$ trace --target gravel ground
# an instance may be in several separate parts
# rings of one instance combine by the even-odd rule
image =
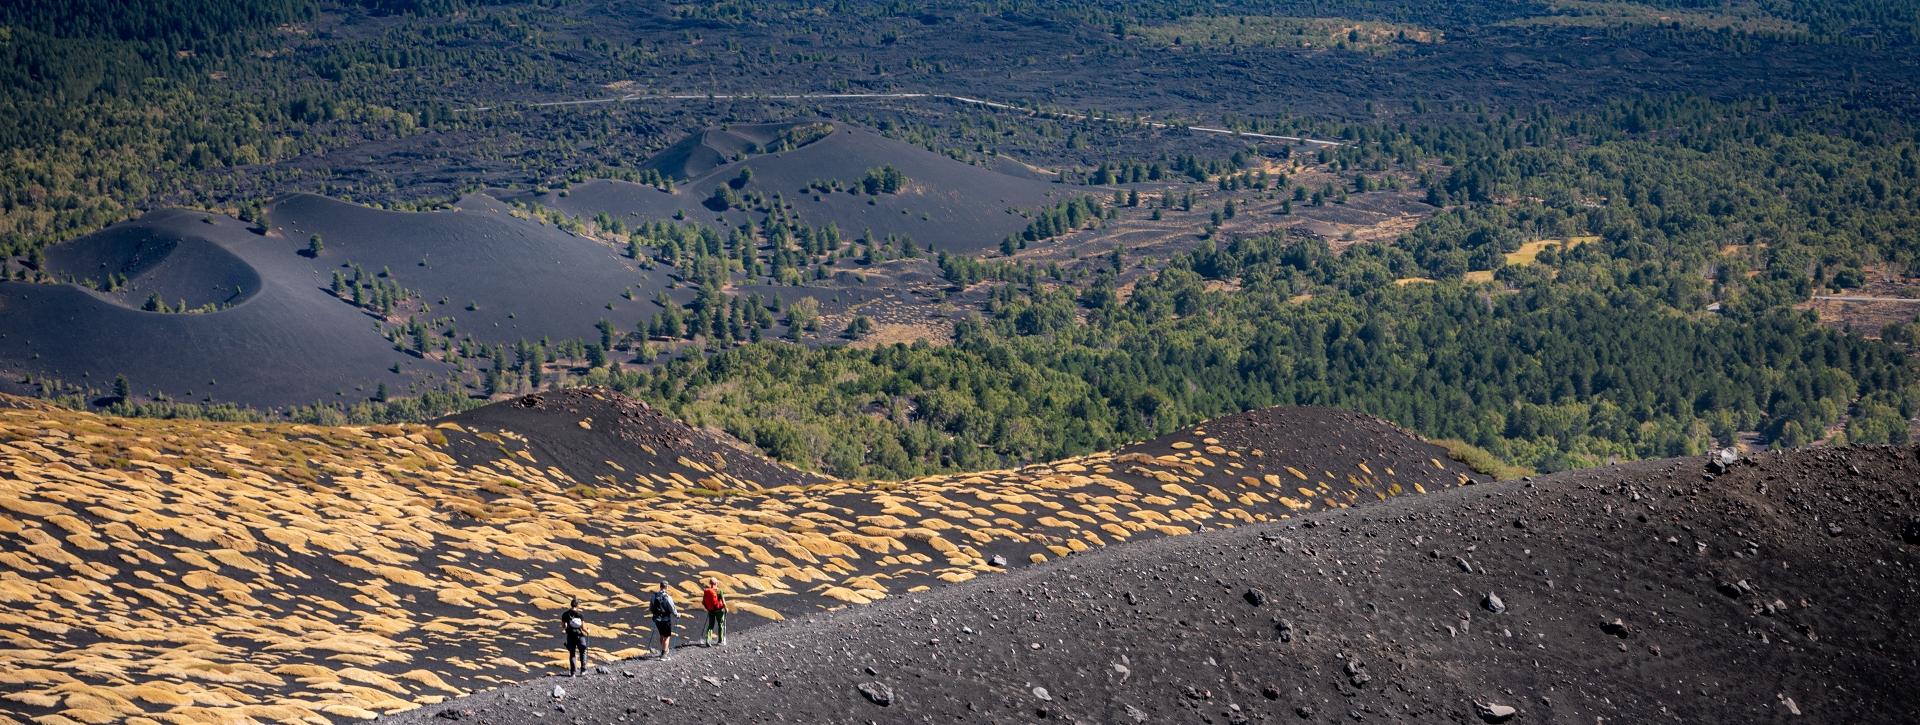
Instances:
[[[1810,449],[1743,460],[1716,475],[1701,458],[1658,461],[1461,488],[1268,524],[1112,547],[997,577],[756,629],[717,649],[688,648],[667,661],[626,661],[577,679],[549,678],[464,698],[397,717],[404,722],[1004,722],[1047,719],[1080,722],[1776,722],[1913,722],[1920,719],[1916,566],[1920,566],[1920,448]]]

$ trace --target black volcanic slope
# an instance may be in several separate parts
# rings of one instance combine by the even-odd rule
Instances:
[[[451,316],[461,330],[487,341],[508,342],[551,336],[558,338],[595,338],[598,319],[635,320],[660,309],[651,299],[669,282],[665,273],[642,271],[612,247],[510,215],[508,207],[487,196],[463,198],[455,210],[421,213],[387,212],[311,195],[294,195],[274,204],[269,213],[276,231],[301,247],[312,234],[321,234],[326,248],[314,266],[323,286],[337,266],[354,262],[371,272],[390,269],[392,279],[406,289],[417,291],[433,306],[432,317]],[[632,301],[620,294],[631,287]]]
[[[164,225],[119,225],[75,242],[52,247],[47,251],[48,272],[57,278],[69,279],[92,286],[116,277],[126,279],[125,286],[109,294],[114,299],[130,306],[139,307],[155,294],[169,305],[196,308],[206,305],[233,305],[260,291],[261,277],[240,258],[202,236],[180,234]]]
[[[697,132],[647,163],[667,173],[683,172],[694,175],[677,180],[674,193],[621,181],[593,181],[574,186],[565,193],[540,194],[533,200],[575,216],[589,217],[601,211],[632,222],[664,219],[682,211],[688,219],[733,227],[765,215],[736,210],[716,214],[702,205],[717,187],[738,176],[742,167],[753,169],[752,179],[742,191],[781,195],[802,222],[820,227],[833,222],[850,238],[871,229],[877,235],[898,234],[948,253],[975,253],[993,248],[1007,235],[1020,231],[1029,222],[1017,212],[1051,204],[1065,194],[1064,187],[960,162],[915,146],[836,122],[833,133],[793,150],[728,161],[749,145],[772,137],[775,127],[755,126]],[[818,179],[856,187],[868,170],[890,164],[901,170],[909,182],[899,194],[813,193],[805,188]]]
[[[1118,455],[1209,456],[1233,454],[1243,466],[1207,467],[1199,482],[1217,485],[1237,484],[1249,474],[1296,487],[1303,486],[1323,491],[1341,489],[1344,503],[1356,503],[1359,495],[1371,489],[1377,499],[1403,492],[1396,482],[1409,487],[1448,486],[1483,479],[1458,472],[1464,468],[1450,459],[1447,450],[1387,421],[1353,411],[1303,407],[1269,407],[1212,420],[1190,429],[1118,449]]]
[[[222,302],[218,291],[233,283],[247,289],[222,311],[188,315],[145,312],[135,306],[145,298],[117,297],[74,286],[0,283],[0,368],[13,375],[56,378],[105,389],[116,374],[126,374],[136,391],[161,391],[183,399],[214,399],[272,406],[323,400],[397,363],[408,372],[397,381],[440,375],[447,367],[401,354],[376,332],[373,319],[323,292],[324,283],[285,242],[257,236],[236,220],[166,209],[61,247],[49,255],[50,267],[88,279],[95,270],[123,270],[132,289],[163,293],[166,297]]]
[[[419,213],[382,211],[308,195],[295,195],[270,206],[271,231],[265,236],[230,218],[182,210],[161,210],[50,250],[48,272],[79,285],[0,284],[0,370],[17,378],[55,378],[104,390],[116,374],[126,374],[138,393],[266,406],[363,399],[381,381],[398,390],[446,376],[450,366],[396,350],[379,330],[380,320],[328,291],[333,272],[350,275],[353,264],[413,294],[422,319],[448,318],[460,334],[506,345],[523,339],[596,337],[601,318],[628,324],[658,309],[652,298],[670,282],[667,272],[641,270],[610,246],[512,216],[502,202],[481,195],[463,200],[453,210]],[[151,313],[139,308],[154,293],[171,305],[220,305],[217,311],[189,314]],[[125,290],[110,294],[91,289],[110,277],[125,277]],[[325,244],[317,259],[301,253],[316,233]]]
[[[1920,598],[1920,449],[1883,447],[1767,454],[1711,477],[1698,459],[1641,463],[1454,490],[1245,528],[1112,547],[1012,574],[750,631],[722,650],[684,652],[669,662],[624,662],[583,679],[535,681],[403,715],[403,721],[530,722],[558,718],[582,722],[1008,722],[1042,719],[1082,722],[1779,722],[1910,723],[1920,719],[1920,622],[1914,609]]]
[[[643,168],[653,169],[678,182],[705,176],[710,172],[756,150],[772,141],[791,124],[750,124],[703,130],[691,134],[648,159]]]
[[[448,430],[448,452],[464,465],[483,465],[498,459],[506,446],[524,450],[535,460],[558,467],[572,480],[634,490],[699,486],[713,490],[737,491],[825,482],[825,478],[775,463],[728,435],[689,426],[638,401],[601,389],[573,389],[531,395],[452,416],[438,422],[455,424],[458,429]]]

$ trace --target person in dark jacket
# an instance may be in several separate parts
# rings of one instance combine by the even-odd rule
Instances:
[[[723,646],[725,642],[724,618],[727,612],[726,602],[717,589],[717,580],[708,578],[702,593],[702,605],[708,616],[704,639],[708,646]]]
[[[664,659],[670,655],[675,616],[678,614],[677,607],[672,599],[668,583],[663,579],[652,599],[649,608],[660,642],[660,658]]]
[[[578,609],[578,598],[573,598],[561,618],[569,660],[569,675],[576,677],[585,673],[588,665],[589,648],[585,637],[584,620]]]

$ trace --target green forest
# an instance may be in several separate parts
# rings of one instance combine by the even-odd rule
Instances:
[[[1920,276],[1920,127],[1902,87],[1883,88],[1867,67],[1832,85],[1695,90],[1625,94],[1561,103],[1423,97],[1354,100],[1335,114],[1207,113],[1224,128],[1340,139],[1340,148],[1237,148],[1209,157],[1182,148],[1099,148],[1148,135],[1144,128],[960,110],[941,120],[868,108],[847,112],[878,132],[974,163],[1034,151],[1077,193],[1050,207],[1020,210],[1028,225],[983,258],[931,253],[910,239],[801,223],[781,196],[745,190],[747,177],[713,188],[709,208],[756,211],[764,221],[728,230],[673,220],[573,219],[527,204],[521,212],[572,231],[610,238],[640,265],[672,265],[698,293],[645,319],[606,321],[598,338],[481,346],[434,319],[382,327],[398,348],[459,363],[466,375],[429,392],[271,411],[118,398],[111,411],[132,415],[354,422],[420,420],[554,382],[611,385],[696,423],[720,426],[786,462],[848,476],[887,477],[1007,465],[1096,451],[1262,405],[1332,405],[1374,413],[1433,437],[1458,439],[1531,469],[1556,470],[1628,458],[1693,454],[1746,436],[1761,446],[1904,441],[1920,406],[1915,320],[1855,331],[1821,325],[1802,305],[1818,294]],[[549,117],[464,115],[418,88],[458,87],[455,99],[558,84],[568,62],[587,91],[661,67],[704,66],[760,72],[860,73],[860,83],[823,82],[828,90],[897,90],[891,78],[947,79],[941,62],[900,61],[900,36],[865,24],[921,22],[899,7],[727,2],[673,6],[671,15],[701,28],[787,28],[848,52],[711,42],[697,33],[613,42],[566,24],[578,3],[358,2],[227,3],[175,0],[121,13],[113,4],[28,1],[0,6],[0,247],[9,275],[30,277],[46,247],[166,204],[225,210],[252,222],[279,189],[370,195],[394,206],[442,201],[452,188],[411,189],[378,171],[346,184],[302,163],[336,149],[441,134],[479,150],[459,159],[510,171],[530,189],[592,178],[628,178],[670,190],[672,179],[619,162],[677,132],[667,121],[592,108]],[[1086,187],[1177,182],[1228,192],[1251,190],[1324,208],[1373,189],[1411,189],[1437,211],[1397,239],[1334,251],[1327,240],[1275,235],[1212,237],[1233,202],[1216,209],[1203,247],[1169,258],[1103,257],[1043,268],[1014,261],[1019,251],[1102,225],[1141,196]],[[849,347],[796,344],[820,310],[723,290],[744,277],[795,286],[887,260],[921,260],[959,290],[984,282],[995,287],[981,311],[956,323],[952,344]],[[1754,7],[1805,31],[1761,34],[1631,26],[1594,31],[1612,39],[1735,59],[1818,44],[1898,59],[1920,35],[1912,3],[1760,1]],[[1070,27],[1098,60],[1162,50],[1129,44],[1140,30],[1215,13],[1216,3],[937,3],[939,10]],[[1422,2],[1341,2],[1341,16],[1458,31],[1530,17],[1534,3],[1480,2],[1456,15]],[[418,297],[383,272],[343,268],[327,286],[341,300],[382,316],[404,315]],[[817,187],[896,195],[923,183],[888,165]],[[1309,188],[1252,168],[1301,155],[1342,182]],[[460,21],[384,23],[322,43],[309,38],[325,18],[456,18]],[[1235,14],[1325,16],[1320,2],[1235,2]],[[1592,243],[1543,251],[1533,265],[1506,265],[1506,256],[1532,241],[1594,237]],[[1551,30],[1501,31],[1500,42],[1558,42]],[[1272,50],[1214,49],[1228,66]],[[1357,60],[1302,55],[1330,74]],[[154,296],[153,311],[195,311]]]

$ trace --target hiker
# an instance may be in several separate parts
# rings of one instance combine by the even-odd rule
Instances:
[[[717,580],[709,577],[702,593],[702,605],[708,616],[704,639],[708,646],[724,646],[725,640],[724,618],[727,611],[726,603],[717,589]]]
[[[673,634],[674,620],[677,615],[677,608],[671,596],[668,584],[665,580],[661,580],[650,604],[650,612],[660,640],[660,658],[663,659],[669,656],[671,649],[671,639]]]
[[[585,638],[584,621],[578,609],[577,597],[571,599],[568,608],[561,616],[569,660],[569,676],[576,677],[585,673],[587,668],[589,649]]]

